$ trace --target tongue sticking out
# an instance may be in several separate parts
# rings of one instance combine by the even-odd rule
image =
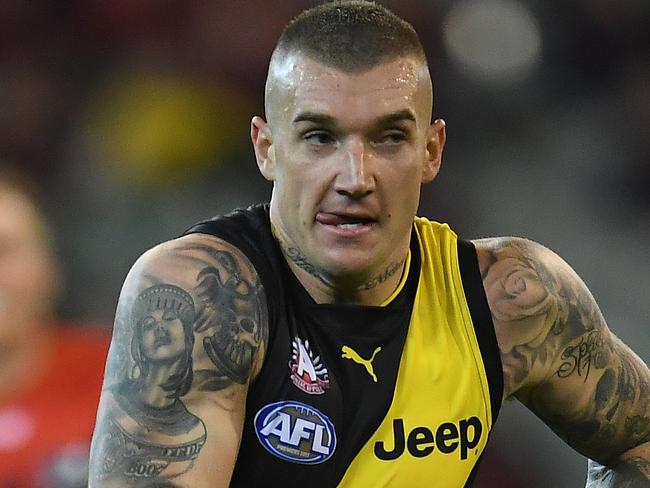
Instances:
[[[338,225],[350,222],[349,221],[337,215],[329,213],[325,213],[319,212],[316,216],[316,220],[320,223],[326,225]]]
[[[359,217],[348,217],[330,213],[325,213],[321,212],[316,215],[316,221],[324,225],[334,225],[332,226],[351,225],[355,224],[358,225],[363,225],[369,223],[369,220]]]

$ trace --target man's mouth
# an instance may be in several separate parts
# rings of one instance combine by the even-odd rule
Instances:
[[[347,214],[320,212],[316,214],[315,220],[322,225],[328,225],[343,229],[355,229],[370,225],[376,222],[375,220],[367,216]]]
[[[351,229],[358,228],[362,226],[367,225],[366,223],[358,222],[354,222],[352,223],[345,223],[337,224],[336,227],[344,229]]]

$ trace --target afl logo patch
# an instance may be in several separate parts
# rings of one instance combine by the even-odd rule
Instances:
[[[260,442],[267,450],[277,457],[291,462],[303,464],[317,464],[327,461],[334,453],[336,446],[336,436],[334,426],[327,417],[315,408],[296,401],[283,401],[267,405],[258,411],[254,420],[255,431]]]

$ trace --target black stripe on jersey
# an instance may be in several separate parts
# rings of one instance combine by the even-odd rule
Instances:
[[[460,273],[467,301],[484,365],[490,392],[490,399],[492,415],[492,426],[496,421],[502,402],[503,392],[503,371],[491,313],[488,304],[480,273],[476,251],[473,243],[459,238],[457,242]]]
[[[479,457],[476,461],[470,474],[463,488],[471,488],[474,484],[479,468],[485,452],[485,450],[483,450],[483,451]]]

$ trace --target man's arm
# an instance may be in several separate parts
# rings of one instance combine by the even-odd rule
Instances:
[[[238,452],[245,412],[245,401],[249,384],[261,367],[268,334],[266,299],[256,273],[249,261],[234,247],[214,237],[202,235],[190,235],[158,246],[143,255],[136,263],[127,277],[120,296],[91,452],[90,487],[227,487],[229,482]]]
[[[481,272],[498,339],[504,372],[504,395],[517,397],[571,446],[598,463],[590,462],[588,487],[625,487],[648,486],[650,482],[650,372],[646,364],[609,330],[599,309],[588,289],[573,270],[559,257],[541,245],[523,239],[503,238],[476,240]]]

